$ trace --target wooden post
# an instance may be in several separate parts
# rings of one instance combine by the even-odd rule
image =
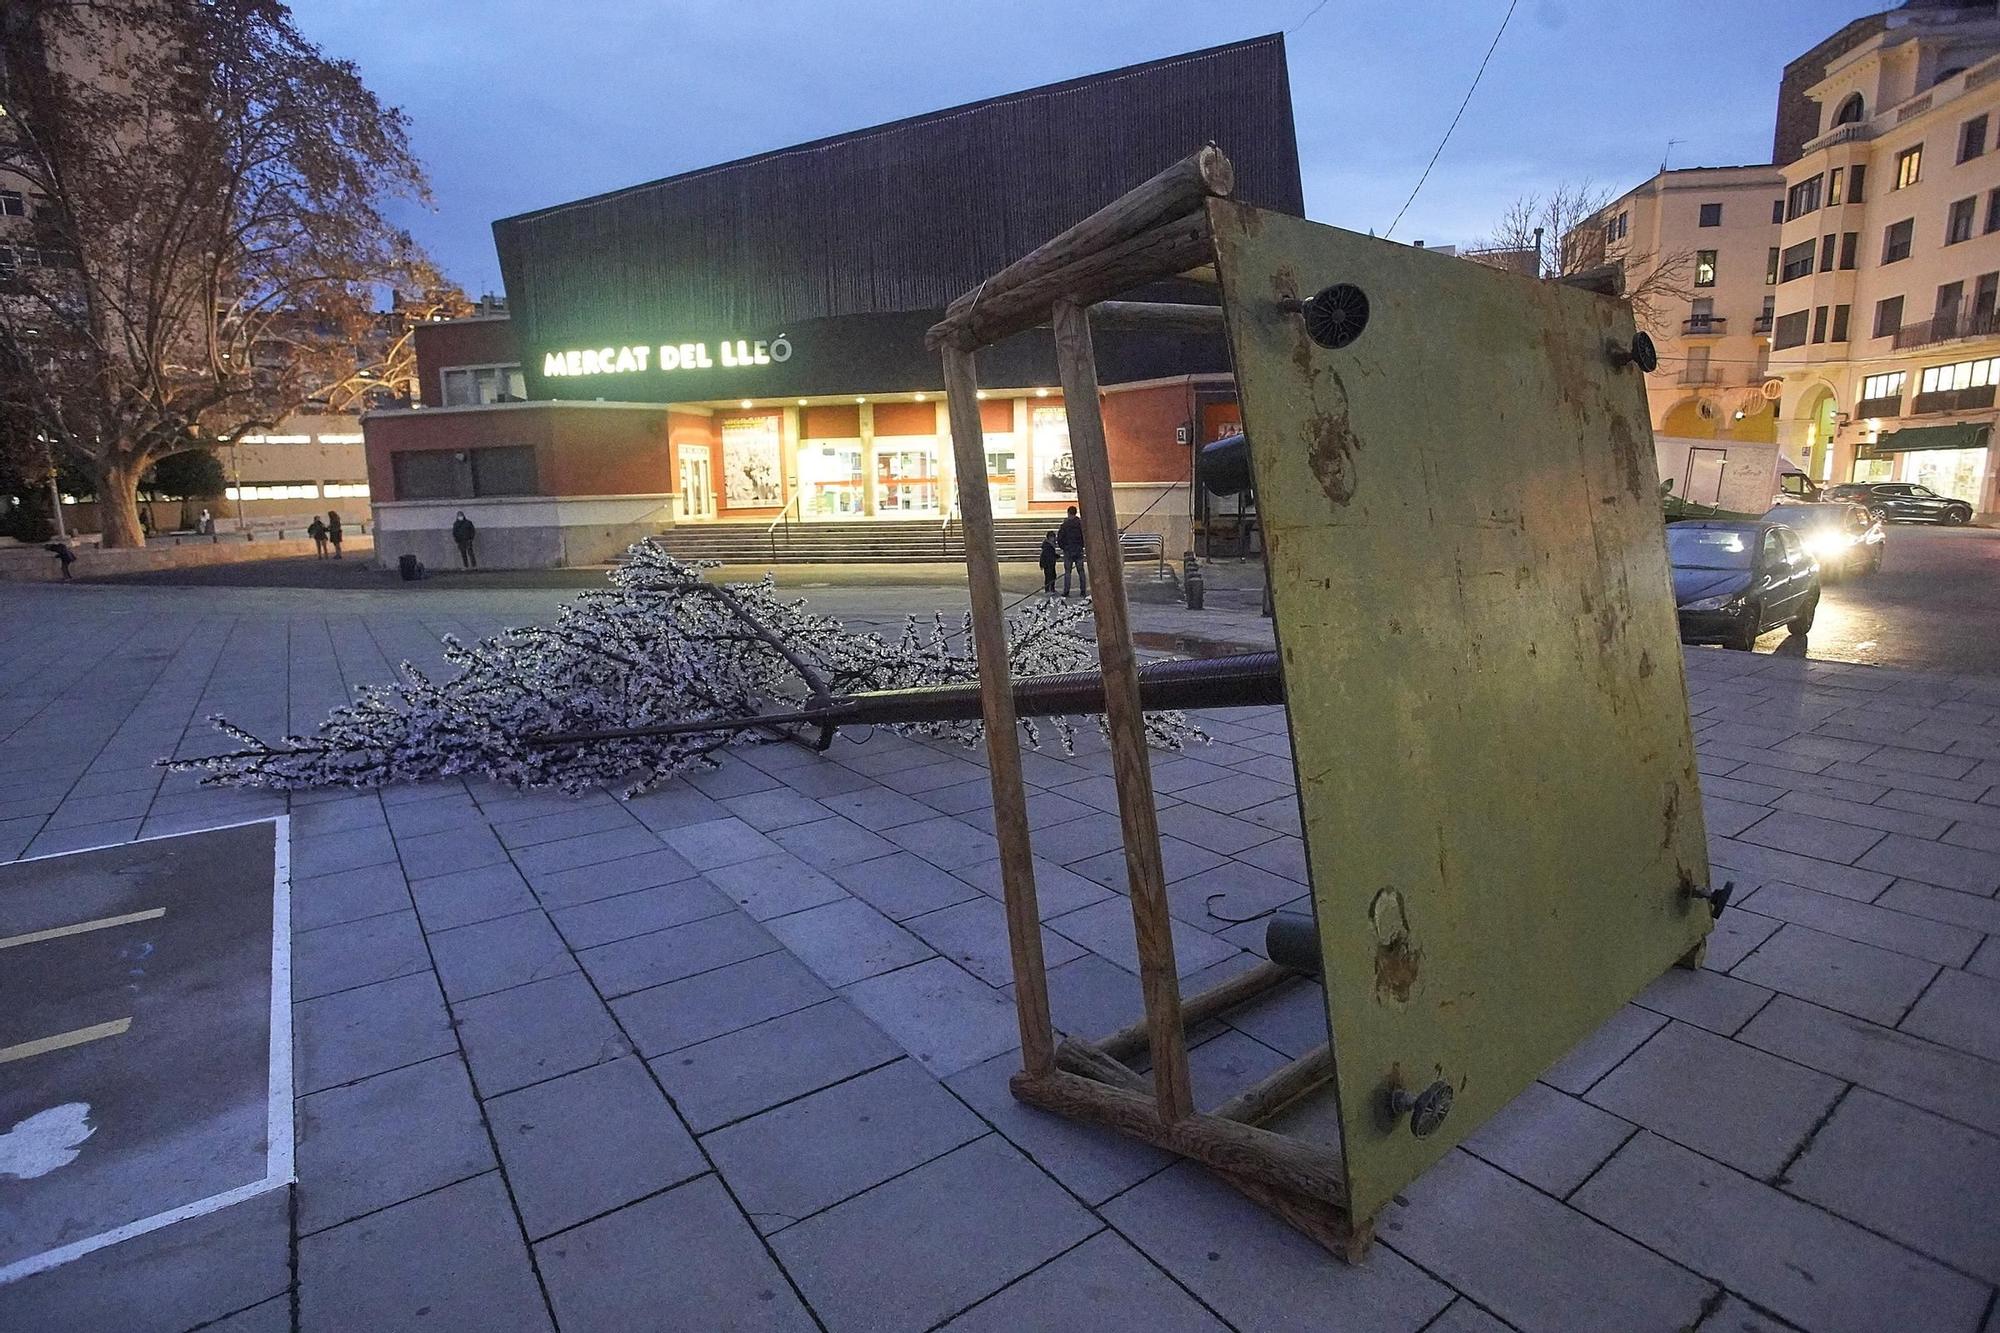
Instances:
[[[1193,1112],[1176,966],[1134,650],[1125,593],[1114,497],[1099,401],[1093,348],[1086,310],[1071,300],[1060,300],[1053,308],[1053,324],[1086,543],[1087,576],[1091,583],[1097,643],[1146,1014],[1150,1029],[1155,1095],[1161,1120],[1171,1124]]]
[[[1009,654],[986,469],[983,433],[972,353],[948,346],[941,353],[956,472],[985,735],[1015,987],[1024,1073],[1038,1079],[1054,1071],[1054,1040],[1049,1008]]]

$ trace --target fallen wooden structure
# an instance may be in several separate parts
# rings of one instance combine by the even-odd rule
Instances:
[[[1194,1159],[1337,1254],[1359,1259],[1381,1205],[1665,967],[1696,952],[1708,927],[1707,865],[1641,386],[1629,310],[1610,301],[1234,203],[1231,164],[1211,146],[1164,171],[954,300],[926,339],[941,356],[955,456],[1021,1047],[1016,1097]],[[1269,565],[1329,1019],[1329,1041],[1213,1107],[1196,1107],[1190,1085],[1187,1032],[1300,976],[1271,962],[1196,995],[1181,994],[1093,352],[1093,318],[1126,330],[1227,328],[1268,536]],[[1097,644],[1146,1018],[1094,1041],[1057,1037],[1051,1019],[977,395],[976,353],[1001,338],[1046,325],[1055,341],[1093,585]],[[1171,277],[1218,286],[1220,305],[1115,302],[1119,294]],[[1332,1094],[1339,1132],[1315,1137],[1274,1125],[1301,1097]],[[1466,452],[1463,479],[1442,468],[1454,450]]]

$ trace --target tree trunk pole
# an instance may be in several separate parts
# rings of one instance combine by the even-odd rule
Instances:
[[[144,545],[143,531],[138,520],[137,483],[144,464],[136,464],[120,452],[101,460],[95,470],[98,491],[97,498],[101,529],[100,544],[105,549],[134,549]]]

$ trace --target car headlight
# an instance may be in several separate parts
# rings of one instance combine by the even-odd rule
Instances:
[[[1740,594],[1730,594],[1700,599],[1683,604],[1681,609],[1692,611],[1708,611],[1734,609],[1741,601]]]
[[[1803,544],[1806,551],[1817,558],[1822,558],[1843,554],[1852,542],[1845,534],[1827,532],[1811,535],[1804,540]]]

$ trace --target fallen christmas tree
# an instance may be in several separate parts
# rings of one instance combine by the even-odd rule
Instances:
[[[958,684],[977,678],[966,625],[950,631],[941,613],[926,624],[912,616],[899,639],[849,631],[839,621],[779,595],[772,580],[729,584],[706,582],[704,568],[641,542],[610,576],[612,588],[585,593],[559,608],[554,625],[514,628],[470,645],[446,636],[444,656],[458,674],[440,682],[406,661],[396,683],[365,688],[357,702],[335,709],[313,734],[268,743],[219,716],[210,720],[244,748],[214,756],[164,762],[171,770],[203,772],[205,783],[292,789],[332,786],[366,787],[475,773],[521,788],[554,787],[572,794],[614,783],[635,795],[683,772],[713,766],[719,749],[793,738],[784,727],[741,729],[740,720],[862,691]],[[1095,647],[1077,631],[1089,604],[1038,598],[1008,620],[1011,662],[1017,676],[1046,676],[1095,668]],[[1149,742],[1172,750],[1201,735],[1180,713],[1160,711],[1147,716]],[[718,730],[615,737],[571,744],[547,744],[546,737],[711,721]],[[898,733],[980,743],[978,721],[896,723]],[[1067,753],[1075,740],[1071,718],[1042,718]],[[1039,747],[1043,735],[1035,719],[1022,718],[1023,739]]]

